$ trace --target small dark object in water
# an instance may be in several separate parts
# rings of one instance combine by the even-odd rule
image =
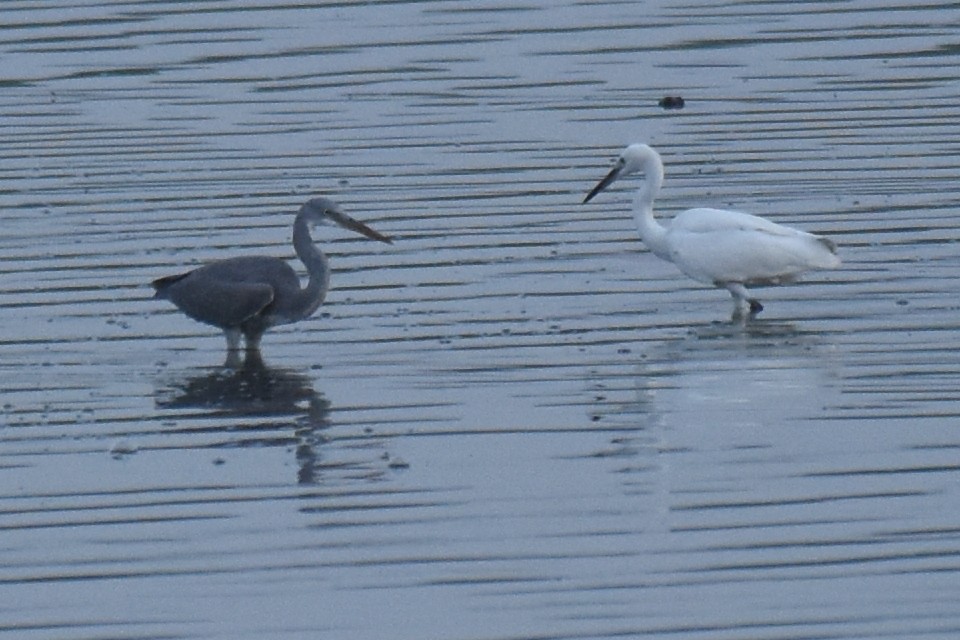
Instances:
[[[685,103],[684,99],[680,96],[665,96],[658,102],[659,106],[665,109],[681,109],[684,107]]]

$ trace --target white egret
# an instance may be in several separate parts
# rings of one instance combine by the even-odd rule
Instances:
[[[611,170],[589,193],[583,202],[588,203],[595,195],[621,177],[632,174],[643,174],[643,180],[635,195],[633,209],[642,241],[657,257],[672,262],[684,273],[695,280],[727,289],[733,297],[735,306],[734,317],[741,317],[747,310],[752,316],[764,308],[747,290],[748,286],[777,285],[796,281],[806,270],[835,268],[840,265],[835,244],[829,239],[775,223],[756,216],[735,211],[706,208],[697,208],[686,210],[675,216],[669,226],[660,225],[654,218],[653,202],[662,184],[664,172],[660,155],[646,144],[631,144],[622,153]]]

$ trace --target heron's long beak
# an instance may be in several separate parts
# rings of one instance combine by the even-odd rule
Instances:
[[[363,223],[352,218],[340,212],[332,215],[328,214],[332,220],[342,227],[360,234],[368,238],[389,244],[392,244],[392,239],[374,230]]]
[[[588,194],[585,198],[582,203],[587,203],[597,194],[618,179],[622,170],[622,163],[618,163]]]

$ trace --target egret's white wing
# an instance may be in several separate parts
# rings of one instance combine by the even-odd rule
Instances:
[[[667,238],[671,259],[684,273],[697,280],[713,284],[736,282],[747,284],[774,284],[793,280],[802,272],[815,268],[830,268],[840,264],[830,242],[808,233],[779,225],[759,217],[732,211],[713,209],[692,209],[679,214],[668,229]]]
[[[761,217],[736,211],[708,208],[695,208],[681,212],[670,222],[670,228],[674,230],[684,230],[696,233],[707,233],[725,231],[748,231],[752,230],[765,232],[772,235],[794,235],[802,232],[770,221]]]

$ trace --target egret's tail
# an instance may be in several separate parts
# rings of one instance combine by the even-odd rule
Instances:
[[[840,267],[841,260],[837,253],[837,244],[828,238],[821,236],[814,236],[815,239],[827,252],[820,252],[822,258],[817,265],[817,267],[826,269]]]

